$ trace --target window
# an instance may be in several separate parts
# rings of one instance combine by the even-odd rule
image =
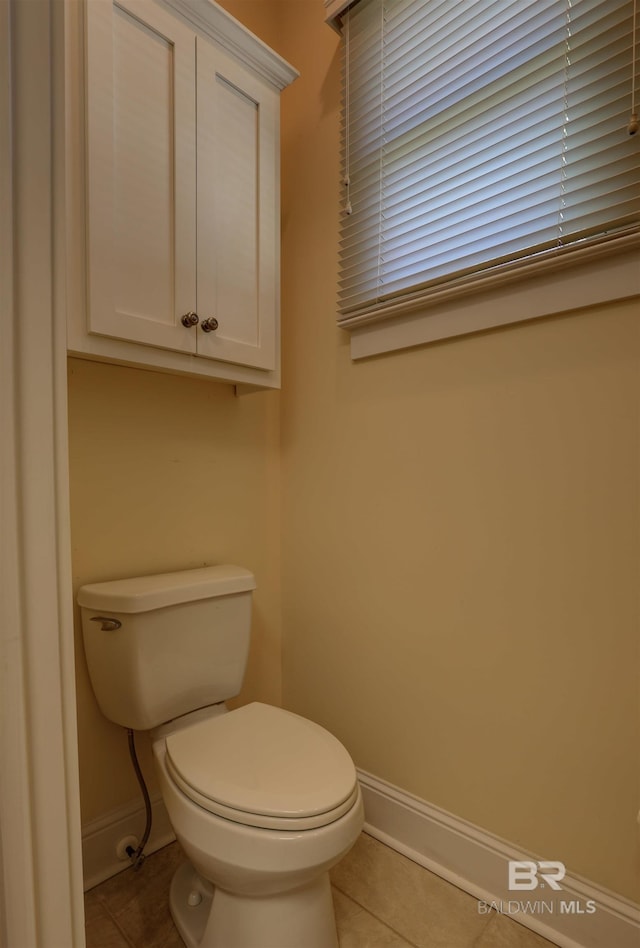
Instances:
[[[629,134],[631,113],[635,110],[635,13],[633,0],[437,0],[358,0],[342,16],[345,75],[344,134],[344,212],[341,238],[340,325],[354,331],[352,354],[363,355],[640,293],[640,134]]]

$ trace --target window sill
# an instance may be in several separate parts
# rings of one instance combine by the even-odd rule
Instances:
[[[640,234],[616,242],[606,253],[577,252],[571,262],[556,266],[551,260],[506,282],[475,288],[472,293],[467,289],[447,298],[396,304],[367,316],[341,322],[340,326],[351,333],[351,357],[355,360],[471,333],[579,309],[608,302],[640,296]]]

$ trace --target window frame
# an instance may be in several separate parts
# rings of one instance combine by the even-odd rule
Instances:
[[[439,290],[434,288],[401,295],[396,299],[371,304],[366,313],[338,315],[338,326],[350,333],[351,357],[355,360],[428,343],[633,298],[640,297],[640,227],[634,226],[620,234],[613,234],[608,238],[578,242],[561,249],[514,261],[451,281]],[[332,27],[341,32],[341,16],[350,4],[341,0],[324,0],[327,20]]]

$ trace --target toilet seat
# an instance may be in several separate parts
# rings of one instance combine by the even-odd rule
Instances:
[[[284,710],[259,703],[254,703],[223,715],[203,720],[167,736],[165,741],[167,769],[172,779],[189,798],[210,812],[248,826],[295,831],[325,826],[349,811],[359,797],[355,768],[349,754],[336,738],[319,725]]]

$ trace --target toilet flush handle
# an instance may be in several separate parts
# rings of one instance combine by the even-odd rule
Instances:
[[[93,617],[92,616],[90,621],[102,623],[101,628],[102,631],[114,631],[121,628],[122,623],[118,620],[111,617],[97,616]]]

